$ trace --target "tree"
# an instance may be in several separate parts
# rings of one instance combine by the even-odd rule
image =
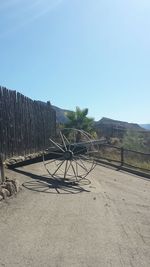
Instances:
[[[66,116],[68,117],[69,121],[69,122],[65,124],[65,127],[68,128],[75,128],[81,130],[83,130],[91,134],[91,135],[95,135],[94,126],[94,119],[92,118],[87,117],[88,113],[88,108],[82,109],[81,109],[78,107],[76,107],[76,111],[72,111],[67,113]],[[81,136],[77,136],[77,141],[79,141],[80,137]]]

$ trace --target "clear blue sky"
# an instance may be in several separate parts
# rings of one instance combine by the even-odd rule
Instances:
[[[150,0],[144,0],[29,0],[0,0],[0,85],[10,89],[14,89],[33,99],[45,101],[50,100],[52,104],[64,108],[74,110],[77,105],[82,108],[89,107],[89,115],[98,120],[103,116],[130,122],[145,123],[150,123]]]

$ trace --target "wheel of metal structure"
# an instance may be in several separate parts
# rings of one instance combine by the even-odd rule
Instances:
[[[77,181],[83,179],[95,168],[96,164],[94,160],[94,153],[97,149],[97,148],[91,135],[82,130],[71,128],[66,128],[59,132],[59,136],[56,141],[50,139],[51,145],[48,150],[52,155],[52,159],[46,161],[46,155],[43,154],[43,162],[46,169],[50,176],[57,179],[61,178],[68,179],[74,179]]]

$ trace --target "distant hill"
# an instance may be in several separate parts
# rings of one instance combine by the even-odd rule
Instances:
[[[52,105],[53,108],[56,112],[56,122],[59,123],[67,123],[68,121],[68,119],[66,115],[67,112],[71,112],[68,110],[62,109],[58,107]]]
[[[103,117],[102,119],[96,122],[95,123],[95,128],[98,133],[103,136],[114,137],[119,137],[119,138],[123,137],[124,133],[128,130],[144,131],[144,129],[142,127],[135,123],[130,123],[122,121],[115,120],[108,118]]]
[[[141,130],[143,130],[141,126],[135,123],[130,123],[122,121],[110,119],[110,118],[103,117],[102,119],[97,122],[95,122],[96,127],[97,126],[104,125],[111,125],[117,127],[122,127],[128,129]]]
[[[117,132],[117,136],[123,133],[127,130],[133,130],[142,131],[145,129],[146,129],[150,130],[150,124],[145,124],[139,125],[135,123],[130,123],[122,121],[110,119],[110,118],[103,117],[103,118],[96,122],[95,123],[95,129],[99,131],[100,130],[105,132],[105,136],[108,131],[110,135],[111,134],[116,135]],[[56,106],[52,105],[53,108],[56,112],[56,119],[57,123],[67,123],[68,121],[68,117],[67,119],[66,113],[70,112],[70,110],[60,108]]]
[[[150,130],[150,124],[140,124],[141,127],[147,130]]]

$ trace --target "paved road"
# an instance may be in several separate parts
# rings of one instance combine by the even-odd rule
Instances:
[[[24,267],[28,266],[35,267],[88,267],[120,267],[124,266],[129,267],[150,267],[150,181],[135,176],[120,172],[100,166],[97,166],[93,173],[89,175],[88,180],[83,182],[78,186],[67,183],[57,184],[47,177],[43,165],[38,163],[27,167],[20,168],[18,172],[8,171],[10,177],[16,177],[25,186],[17,196],[6,203],[0,203],[0,267]]]

